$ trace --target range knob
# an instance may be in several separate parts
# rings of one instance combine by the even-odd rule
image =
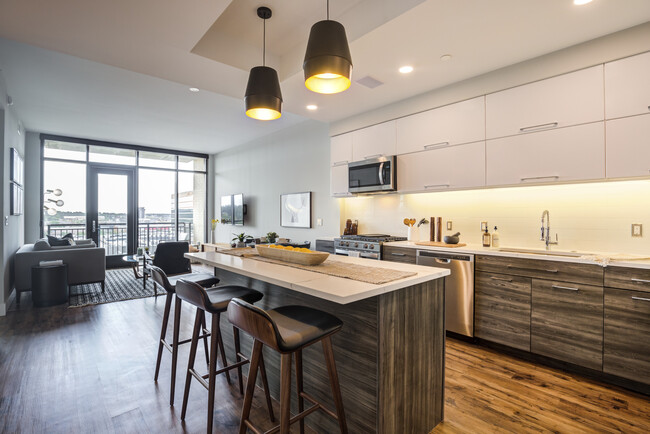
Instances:
[[[355,242],[354,247],[358,247],[359,245],[360,244],[356,243]]]
[[[364,248],[368,248],[368,244],[364,244],[363,248],[364,246]]]
[[[370,244],[369,247],[370,249],[374,249],[375,245],[374,247],[374,244]]]

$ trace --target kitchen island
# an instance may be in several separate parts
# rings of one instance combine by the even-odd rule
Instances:
[[[215,252],[187,253],[187,257],[213,267],[222,284],[239,284],[261,291],[265,296],[257,305],[265,309],[294,304],[310,306],[335,315],[344,322],[343,329],[332,338],[349,432],[354,433],[427,433],[443,420],[445,334],[444,325],[444,278],[450,271],[442,269],[337,256],[327,260],[416,273],[412,276],[382,284],[372,284],[272,263]],[[303,358],[305,391],[334,409],[331,392],[321,348],[317,345],[304,349]],[[279,399],[279,355],[265,348],[264,353],[272,397]],[[319,411],[305,418],[306,424],[318,432],[339,432],[336,422]],[[227,356],[233,358],[234,346],[226,316],[221,317]],[[245,333],[242,337],[244,353],[252,346],[252,341]],[[292,399],[292,413],[297,413],[297,399]]]

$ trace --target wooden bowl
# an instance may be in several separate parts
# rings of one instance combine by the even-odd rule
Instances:
[[[317,265],[323,263],[328,257],[330,253],[322,252],[303,252],[288,250],[273,248],[266,246],[256,245],[256,249],[260,256],[278,260],[288,262],[304,265]]]

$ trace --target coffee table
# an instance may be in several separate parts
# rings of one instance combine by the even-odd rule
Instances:
[[[141,261],[144,261],[144,256],[140,255],[126,255],[122,257],[122,260],[127,263],[132,267],[136,280],[137,279],[143,278],[143,274],[139,273],[139,268]]]

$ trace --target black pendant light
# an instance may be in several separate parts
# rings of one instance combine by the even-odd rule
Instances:
[[[275,69],[265,66],[265,22],[272,16],[272,11],[267,7],[259,7],[257,10],[257,15],[264,20],[263,53],[263,66],[256,66],[251,69],[245,94],[246,115],[252,118],[260,120],[273,120],[281,117],[281,112],[282,98],[278,75]]]
[[[305,80],[305,85],[308,89],[318,93],[329,94],[341,92],[349,88],[351,81],[352,62],[344,26],[336,21],[329,20],[329,0],[327,0],[327,20],[316,22],[311,29],[303,65]]]

